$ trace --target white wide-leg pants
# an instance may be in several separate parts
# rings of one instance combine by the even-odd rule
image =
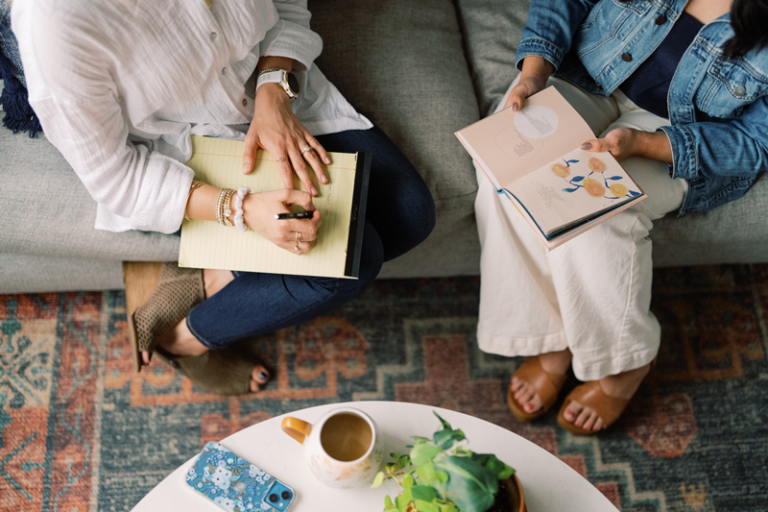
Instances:
[[[475,207],[482,250],[481,265],[481,293],[478,330],[479,348],[485,352],[509,356],[530,356],[569,348],[573,355],[573,372],[582,381],[594,380],[644,366],[657,355],[660,342],[660,325],[650,309],[652,275],[651,242],[649,235],[653,221],[680,207],[687,190],[687,183],[681,179],[671,179],[664,163],[632,156],[621,163],[649,198],[549,252],[535,236],[532,229],[504,196],[499,194],[481,170],[477,169],[479,189]],[[636,106],[619,90],[607,99],[592,95],[562,80],[551,78],[548,85],[553,85],[585,119],[594,132],[603,135],[615,128],[624,127],[653,131],[670,122]],[[508,92],[498,109],[503,108]]]

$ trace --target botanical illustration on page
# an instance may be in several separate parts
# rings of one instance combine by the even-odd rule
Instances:
[[[561,157],[517,180],[505,188],[529,213],[541,230],[546,235],[592,216],[597,215],[641,196],[641,191],[635,189],[634,183],[617,161],[608,153],[590,153],[577,149]]]

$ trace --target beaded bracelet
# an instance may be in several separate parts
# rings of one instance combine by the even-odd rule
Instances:
[[[251,189],[247,186],[239,188],[235,197],[235,213],[234,220],[235,226],[241,233],[245,233],[249,229],[247,225],[245,225],[244,220],[243,201],[246,194],[250,193]]]
[[[229,227],[234,226],[228,217],[232,214],[229,205],[232,196],[235,192],[234,190],[225,188],[220,191],[217,202],[217,222],[222,225]]]
[[[187,208],[189,200],[191,196],[192,191],[202,186],[203,182],[193,180],[190,189],[188,193],[187,199],[185,203],[184,212],[184,219],[185,219],[189,221],[193,220],[191,218],[187,216]]]

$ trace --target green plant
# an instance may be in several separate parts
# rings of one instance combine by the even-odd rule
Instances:
[[[474,453],[467,446],[468,441],[461,430],[454,430],[448,422],[435,413],[443,428],[435,432],[432,439],[416,436],[410,437],[415,443],[408,454],[390,453],[395,462],[388,463],[375,477],[372,488],[379,487],[386,479],[394,479],[403,489],[394,501],[386,495],[384,512],[485,512],[493,505],[495,496],[499,489],[499,480],[507,479],[514,474],[514,470],[499,460],[495,455]]]

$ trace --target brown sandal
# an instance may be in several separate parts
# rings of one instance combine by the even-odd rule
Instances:
[[[564,401],[557,416],[558,424],[567,431],[577,435],[594,435],[612,425],[622,414],[632,398],[627,399],[608,395],[603,391],[598,381],[590,381],[574,388]],[[602,430],[589,430],[579,427],[565,419],[564,414],[565,410],[572,401],[576,401],[594,410],[603,423]],[[655,366],[656,358],[651,363],[651,369]]]
[[[176,356],[156,347],[157,336],[171,329],[183,320],[191,309],[206,298],[202,270],[182,268],[175,263],[145,262],[124,262],[123,266],[129,334],[135,367],[138,373],[143,365],[141,351],[148,351],[158,355],[159,359],[180,372],[206,391],[223,395],[240,395],[250,393],[250,377],[254,367],[262,364],[257,359],[240,347],[233,346],[222,350],[208,351],[198,356]]]
[[[541,365],[539,356],[534,356],[527,359],[517,370],[513,376],[516,377],[534,388],[542,401],[542,407],[538,410],[532,413],[526,412],[523,407],[515,398],[510,386],[508,389],[507,399],[509,408],[513,415],[521,421],[530,422],[543,415],[556,401],[559,392],[562,388],[567,379],[567,375],[562,375],[550,373],[544,370]]]

